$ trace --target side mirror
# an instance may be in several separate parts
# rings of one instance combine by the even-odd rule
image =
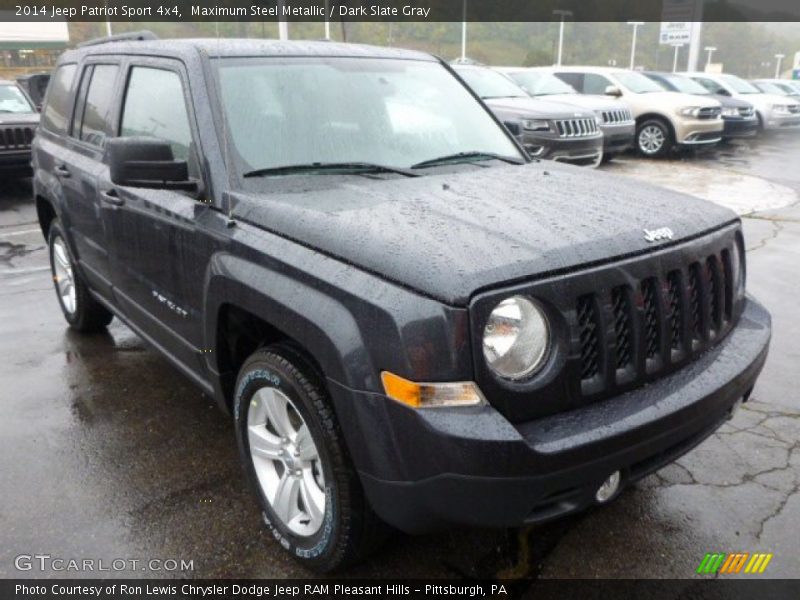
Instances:
[[[719,95],[730,97],[731,95],[731,93],[727,90],[723,88],[719,88],[717,92]]]
[[[163,140],[145,137],[108,138],[105,149],[105,161],[109,167],[111,180],[115,185],[124,186],[195,191],[198,183],[189,180],[187,160],[175,160],[170,144]]]
[[[621,92],[620,88],[614,85],[608,85],[605,89],[604,94],[610,96],[618,97],[622,96],[622,92]]]

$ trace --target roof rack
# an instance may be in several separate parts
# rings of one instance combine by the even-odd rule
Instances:
[[[160,39],[153,32],[146,30],[133,32],[113,35],[101,38],[94,39],[78,44],[79,48],[120,41],[143,41]]]

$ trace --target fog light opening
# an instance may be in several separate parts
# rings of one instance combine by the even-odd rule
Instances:
[[[621,479],[621,475],[619,471],[616,471],[610,475],[596,491],[595,498],[599,503],[604,503],[610,500],[616,493],[618,491]]]

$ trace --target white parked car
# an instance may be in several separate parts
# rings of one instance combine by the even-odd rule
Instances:
[[[761,128],[767,130],[775,130],[796,127],[800,127],[800,102],[788,96],[764,93],[752,84],[732,74],[720,74],[697,72],[685,73],[713,93],[740,98],[749,102],[755,106]]]

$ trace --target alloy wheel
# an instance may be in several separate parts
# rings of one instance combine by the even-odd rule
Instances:
[[[664,131],[656,125],[648,125],[639,132],[638,140],[641,151],[646,154],[656,154],[662,149],[666,141],[666,137]]]
[[[291,400],[279,389],[264,386],[253,395],[248,413],[247,428],[249,449],[257,477],[263,493],[274,513],[292,533],[302,536],[310,536],[317,532],[323,523],[326,505],[325,482],[319,453],[307,424]]]
[[[54,276],[59,297],[66,312],[71,315],[75,313],[77,301],[77,299],[73,269],[65,243],[61,237],[56,237],[53,243],[53,260]]]

